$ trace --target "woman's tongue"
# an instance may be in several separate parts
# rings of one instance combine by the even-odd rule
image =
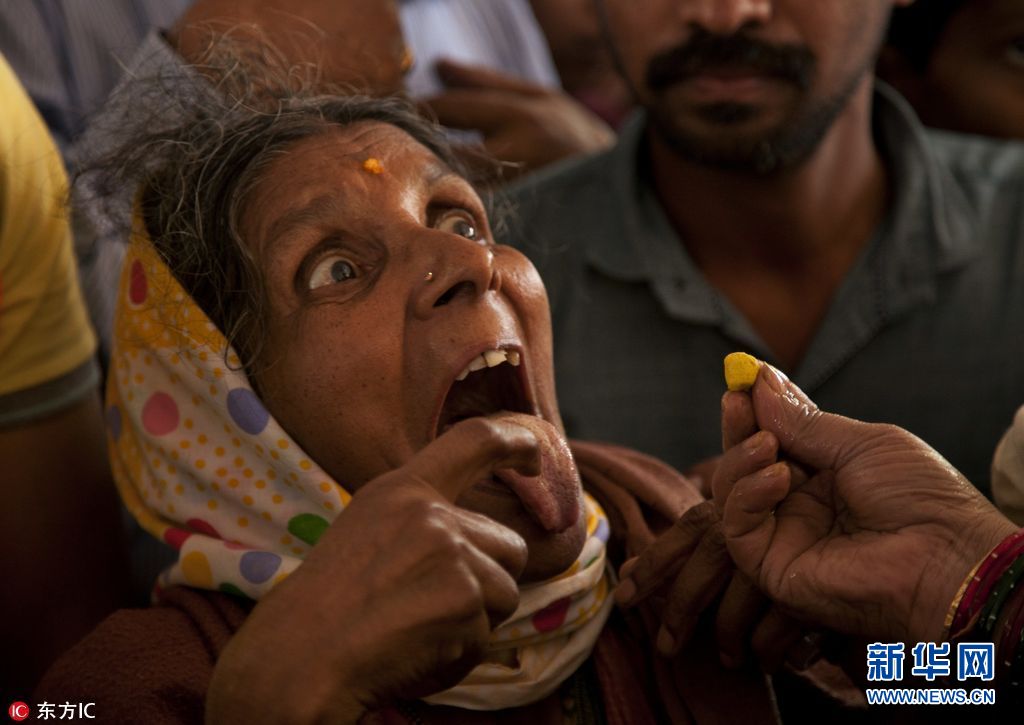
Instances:
[[[553,533],[565,531],[576,523],[580,514],[580,494],[581,488],[577,469],[568,445],[561,433],[550,423],[539,417],[502,411],[487,417],[501,419],[521,426],[533,432],[540,444],[541,473],[537,476],[525,476],[511,469],[502,469],[496,473],[496,478],[509,487],[519,498],[524,507],[546,531]]]

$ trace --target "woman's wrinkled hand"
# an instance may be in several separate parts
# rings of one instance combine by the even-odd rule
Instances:
[[[726,393],[722,408],[740,416],[753,416],[760,431],[726,451],[713,487],[716,504],[722,512],[724,538],[737,567],[786,612],[802,621],[851,635],[895,641],[939,641],[946,612],[967,572],[997,543],[1016,529],[962,475],[925,443],[896,426],[865,423],[822,412],[797,387],[767,365],[763,366],[751,393]]]
[[[298,569],[257,605],[218,661],[207,699],[207,720],[215,722],[354,722],[364,713],[398,699],[422,697],[454,685],[482,660],[492,628],[512,614],[518,605],[517,579],[527,561],[527,544],[518,534],[488,518],[454,506],[455,497],[498,469],[511,468],[535,476],[539,465],[537,442],[531,431],[507,422],[474,417],[456,425],[401,467],[362,486]]]

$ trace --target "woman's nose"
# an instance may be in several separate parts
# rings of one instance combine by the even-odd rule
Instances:
[[[421,257],[424,270],[419,275],[413,301],[413,312],[416,317],[425,319],[436,313],[439,309],[462,300],[474,299],[489,291],[497,291],[501,286],[500,274],[496,267],[493,246],[473,240],[447,235],[446,239],[434,241],[434,252]]]

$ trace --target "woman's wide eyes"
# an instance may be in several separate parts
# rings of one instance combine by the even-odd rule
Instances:
[[[317,262],[309,275],[308,288],[312,290],[328,285],[345,282],[357,278],[359,274],[358,266],[347,257],[338,253],[326,254]],[[460,210],[448,213],[434,223],[436,229],[475,241],[482,241],[480,229],[470,213]]]
[[[338,254],[330,254],[316,264],[310,276],[308,285],[311,290],[327,285],[354,279],[357,275],[356,265],[346,258]]]
[[[447,214],[436,223],[437,230],[443,231],[461,236],[471,240],[479,240],[479,231],[473,218],[466,213],[461,212]]]

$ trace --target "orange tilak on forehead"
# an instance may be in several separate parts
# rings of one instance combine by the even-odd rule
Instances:
[[[362,165],[363,168],[366,172],[377,175],[383,173],[384,168],[381,162],[377,158],[371,157],[365,160]]]
[[[414,56],[409,47],[405,46],[403,49],[400,64],[400,69],[403,74],[411,70],[414,64]]]

